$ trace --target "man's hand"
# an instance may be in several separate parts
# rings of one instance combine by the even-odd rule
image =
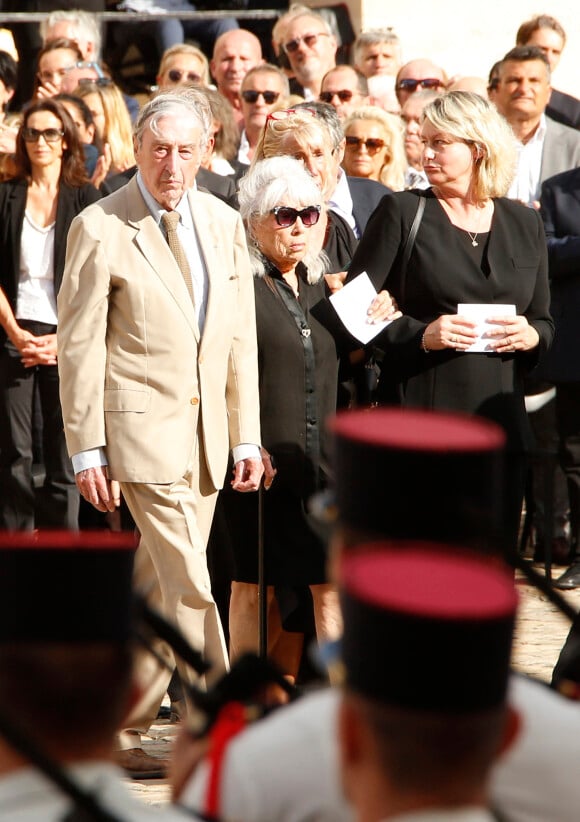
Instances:
[[[100,466],[95,468],[91,468],[83,470],[76,474],[75,478],[77,486],[83,498],[89,502],[98,510],[102,512],[113,512],[120,504],[120,490],[119,483],[115,481],[109,480],[108,475],[107,466]]]
[[[260,448],[264,470],[264,489],[267,490],[271,487],[278,470],[274,467],[274,459],[262,445]]]
[[[234,467],[234,477],[231,483],[233,489],[241,492],[256,491],[259,487],[261,478],[264,471],[264,466],[262,460],[257,458],[247,458],[237,462]]]

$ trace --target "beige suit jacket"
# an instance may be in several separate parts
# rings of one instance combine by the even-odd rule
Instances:
[[[69,454],[104,446],[111,477],[123,482],[168,483],[180,478],[188,465],[200,419],[208,472],[215,489],[223,486],[229,449],[240,443],[260,443],[257,356],[253,285],[243,227],[239,215],[212,195],[194,191],[188,193],[194,223],[209,279],[207,313],[201,341],[193,307],[183,277],[159,227],[155,223],[133,179],[128,185],[83,211],[73,222],[68,237],[65,272],[58,300],[58,340],[61,401]]]

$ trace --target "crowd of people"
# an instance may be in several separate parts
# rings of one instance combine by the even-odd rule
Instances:
[[[178,630],[209,668],[196,671],[165,636],[134,652],[135,695],[127,697],[131,674],[119,667],[119,701],[113,719],[82,747],[37,739],[53,758],[114,760],[133,778],[159,778],[167,764],[143,751],[142,741],[169,690],[173,714],[193,721],[192,688],[212,688],[248,652],[264,651],[277,665],[287,687],[310,676],[305,648],[340,643],[341,662],[329,670],[343,697],[326,690],[319,701],[283,710],[236,741],[231,760],[212,756],[198,768],[199,744],[183,743],[173,769],[175,796],[191,810],[215,819],[490,819],[492,801],[508,819],[565,821],[555,784],[521,797],[532,740],[517,728],[540,705],[558,728],[577,727],[567,704],[538,687],[513,683],[508,668],[516,604],[508,568],[528,546],[519,544],[525,498],[535,558],[568,565],[554,585],[563,589],[580,586],[580,381],[574,347],[580,247],[574,222],[580,188],[580,100],[552,89],[551,76],[567,39],[558,20],[542,14],[520,26],[514,47],[491,66],[489,78],[451,76],[426,56],[403,62],[402,44],[390,28],[360,32],[352,48],[352,64],[336,64],[339,42],[327,15],[294,5],[279,17],[271,31],[276,64],[265,62],[259,37],[234,22],[200,31],[142,25],[162,46],[154,93],[139,102],[118,87],[102,57],[97,19],[85,10],[48,13],[41,27],[31,99],[13,109],[19,68],[12,56],[0,51],[0,528],[6,532],[6,559],[31,545],[45,558],[58,548],[44,529],[58,529],[91,551],[96,529],[137,534],[132,589]],[[312,710],[324,741],[314,773],[290,772],[287,788],[253,779],[244,746],[263,745],[278,761],[287,754],[276,733],[285,711],[296,721],[290,745],[309,745],[302,733]],[[377,326],[372,341],[361,342],[342,323],[330,297],[367,276],[374,290],[355,306],[366,325]],[[419,635],[434,655],[412,664],[405,650]],[[440,682],[418,688],[422,665],[442,667]],[[68,648],[76,636],[56,622],[51,640]],[[93,642],[99,630],[87,615],[86,639]],[[338,510],[338,527],[325,504],[330,493]],[[0,734],[8,705],[0,685]],[[63,658],[49,648],[42,670]],[[315,776],[327,786],[315,797],[309,795]],[[13,760],[0,743],[0,770]],[[31,636],[37,645],[45,637],[32,621]],[[462,641],[477,651],[459,660]],[[441,577],[432,592],[422,581]]]

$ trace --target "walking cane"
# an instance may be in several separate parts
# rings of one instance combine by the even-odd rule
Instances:
[[[258,595],[259,617],[259,656],[263,659],[267,658],[268,649],[267,628],[268,613],[267,590],[265,571],[264,523],[263,497],[264,493],[263,483],[261,483],[258,492]]]

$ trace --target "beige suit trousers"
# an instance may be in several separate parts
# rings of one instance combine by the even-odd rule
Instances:
[[[141,536],[135,559],[134,584],[137,591],[145,596],[148,603],[175,624],[194,648],[202,652],[213,668],[205,678],[211,682],[223,674],[228,666],[227,652],[220,618],[212,594],[206,556],[206,548],[214,512],[217,494],[208,476],[199,435],[186,474],[179,481],[166,485],[131,483],[121,483],[121,489]],[[131,748],[140,746],[140,734],[145,733],[155,719],[171,678],[171,670],[163,667],[144,649],[136,649],[135,674],[142,696],[125,723],[125,729],[120,736],[121,748]],[[173,655],[165,643],[156,640],[155,649],[172,666],[176,664],[182,681],[203,684],[192,670]]]

